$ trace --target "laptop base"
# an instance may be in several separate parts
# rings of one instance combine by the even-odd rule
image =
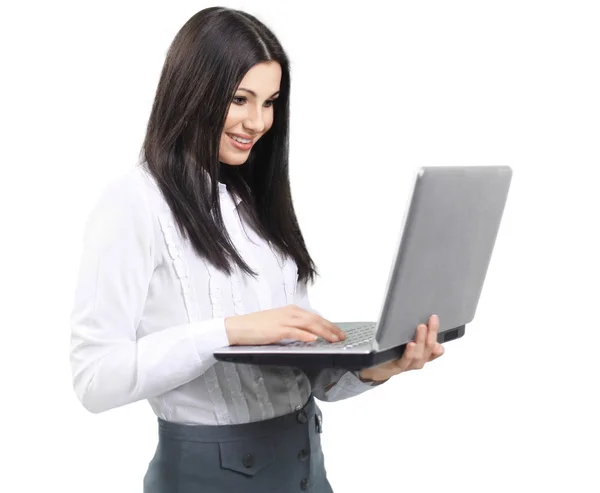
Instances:
[[[372,351],[368,353],[345,352],[341,351],[326,353],[299,353],[295,354],[271,352],[267,353],[260,353],[216,354],[215,358],[220,361],[230,362],[240,364],[250,364],[266,366],[287,366],[303,368],[340,368],[352,371],[356,371],[375,366],[393,360],[401,358],[406,348],[405,344],[382,351]],[[467,326],[463,325],[438,334],[437,340],[441,344],[463,337]]]

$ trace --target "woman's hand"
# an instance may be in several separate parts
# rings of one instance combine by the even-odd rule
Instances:
[[[415,341],[408,343],[404,353],[400,359],[384,363],[375,367],[364,369],[360,371],[360,378],[364,380],[370,380],[378,382],[387,380],[393,376],[409,370],[422,369],[427,362],[430,362],[441,356],[444,352],[444,347],[437,342],[437,335],[439,328],[439,318],[435,315],[431,315],[428,326],[423,324],[418,326]]]
[[[256,312],[244,315],[229,317],[225,319],[225,325],[230,345],[258,345],[278,343],[284,339],[292,339],[305,342],[314,342],[318,336],[330,342],[336,342],[345,339],[345,333],[329,321],[314,313],[303,309],[295,305],[289,305],[284,307]]]

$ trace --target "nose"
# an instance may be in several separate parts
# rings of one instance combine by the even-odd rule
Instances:
[[[251,109],[248,113],[247,117],[243,124],[246,129],[255,133],[260,133],[264,131],[265,125],[262,109]]]

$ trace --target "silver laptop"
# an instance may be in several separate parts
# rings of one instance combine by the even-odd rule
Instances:
[[[417,326],[428,321],[431,314],[438,314],[440,321],[438,341],[443,343],[463,337],[466,327],[474,318],[503,214],[512,178],[512,169],[507,166],[483,166],[479,167],[423,167],[418,170],[406,212],[396,255],[392,263],[381,310],[377,322],[333,322],[346,333],[346,339],[340,342],[329,342],[320,338],[314,342],[286,341],[276,344],[253,346],[230,346],[219,349],[213,354],[217,360],[239,363],[304,367],[343,368],[350,370],[359,370],[401,357],[407,344],[414,339]]]

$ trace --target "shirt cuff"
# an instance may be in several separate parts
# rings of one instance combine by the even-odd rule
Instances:
[[[386,382],[388,380],[385,380],[377,382],[376,381],[364,382],[360,377],[360,371],[351,371],[350,373],[356,377],[361,384],[366,385],[370,387],[381,385],[381,384]]]
[[[193,338],[199,355],[204,359],[207,355],[212,357],[215,350],[225,347],[230,345],[225,325],[225,318],[221,317],[190,324]]]
[[[360,394],[378,384],[362,382],[357,375],[358,372],[348,371],[341,377],[334,388],[338,387],[337,388],[339,391],[344,390],[353,394]]]

